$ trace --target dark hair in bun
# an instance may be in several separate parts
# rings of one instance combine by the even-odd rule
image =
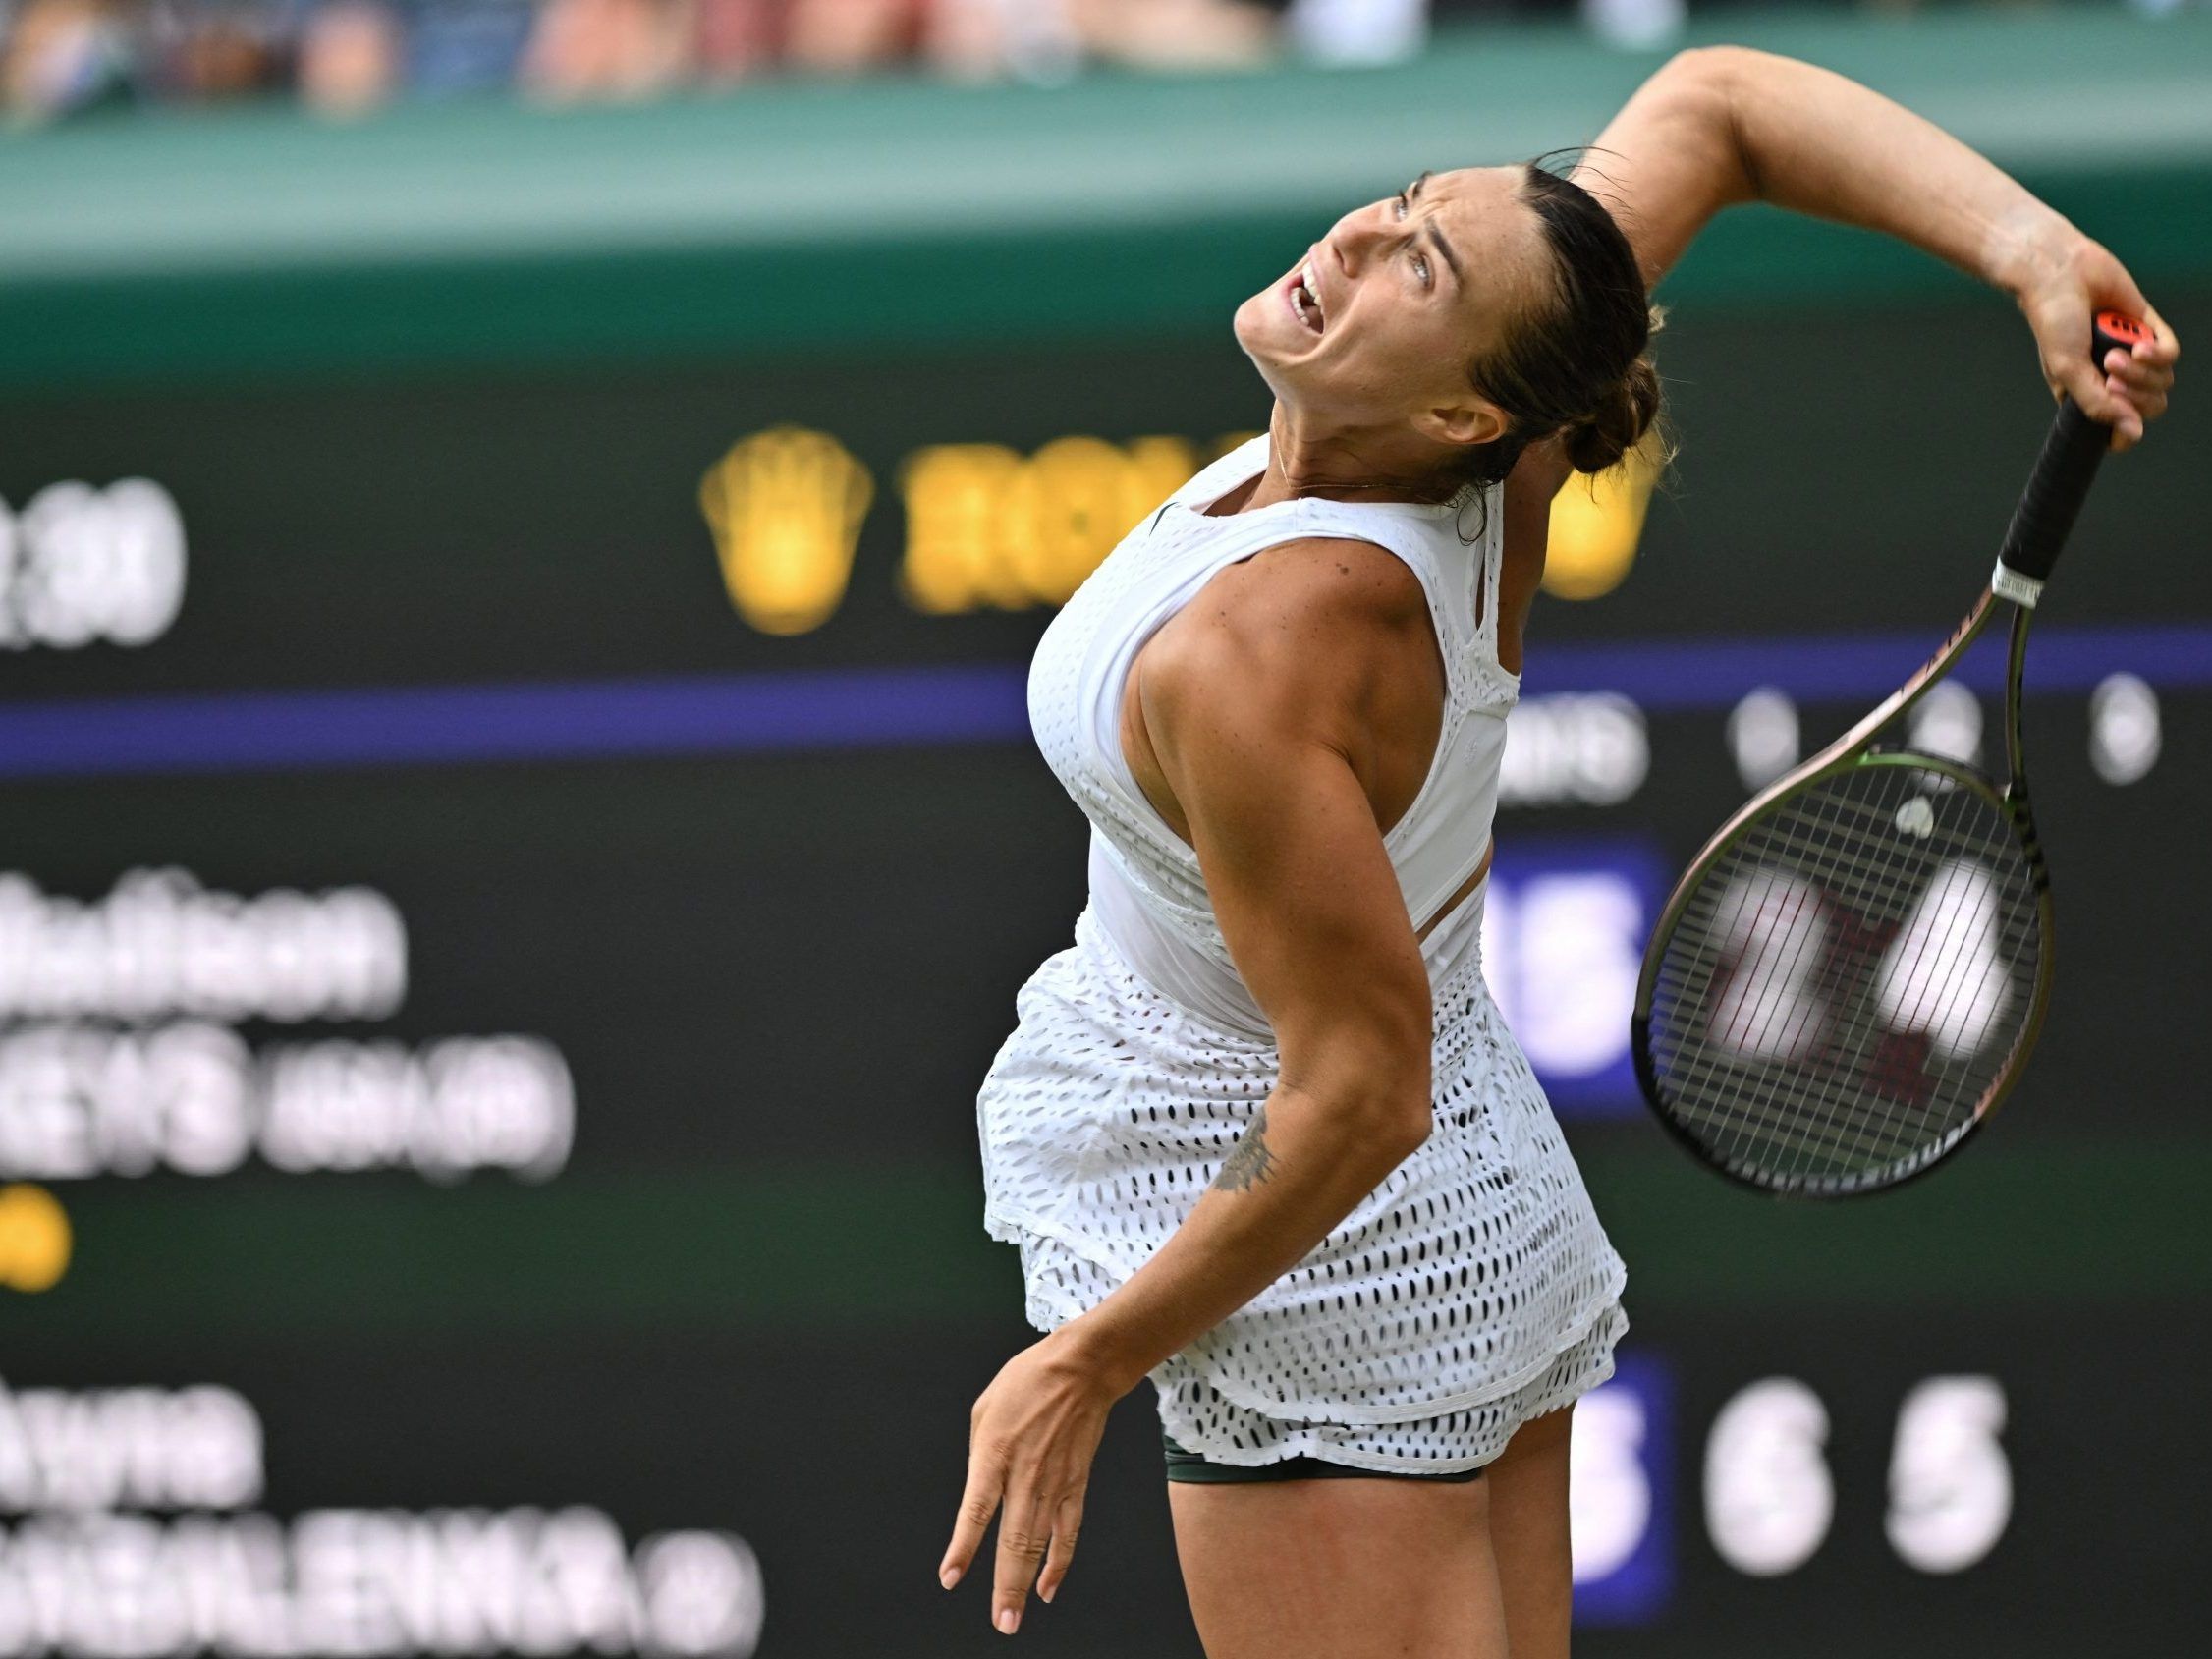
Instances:
[[[1634,448],[1658,419],[1662,400],[1659,378],[1645,352],[1661,316],[1653,309],[1632,249],[1609,210],[1580,185],[1545,167],[1541,156],[1525,165],[1518,196],[1536,215],[1553,266],[1547,291],[1486,358],[1468,365],[1471,383],[1506,413],[1513,423],[1504,437],[1470,451],[1465,480],[1485,484],[1503,480],[1528,445],[1560,434],[1573,467],[1586,474],[1602,471]]]
[[[1565,453],[1578,472],[1597,473],[1613,466],[1637,445],[1658,416],[1661,401],[1660,380],[1648,357],[1637,357],[1625,376],[1612,387],[1600,404],[1584,418],[1564,427]]]

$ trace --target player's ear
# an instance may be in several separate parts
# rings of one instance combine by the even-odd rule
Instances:
[[[1456,447],[1471,447],[1496,441],[1510,428],[1510,419],[1498,406],[1470,391],[1464,396],[1425,408],[1415,422],[1434,441]]]

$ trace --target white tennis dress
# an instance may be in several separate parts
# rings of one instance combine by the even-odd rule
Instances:
[[[1479,864],[1491,837],[1506,721],[1520,689],[1496,658],[1496,620],[1503,511],[1470,489],[1438,506],[1298,499],[1217,518],[1203,509],[1266,467],[1264,435],[1208,466],[1118,546],[1049,628],[1031,666],[1028,708],[1042,754],[1091,822],[1090,896],[1071,948],[1046,961],[1018,995],[1019,1024],[990,1069],[978,1101],[989,1234],[1022,1247],[1028,1318],[1044,1332],[1094,1306],[1149,1259],[1193,1207],[1274,1087],[1280,1063],[1266,1021],[1236,973],[1192,853],[1142,796],[1119,748],[1120,710],[1129,668],[1140,646],[1221,569],[1277,545],[1313,536],[1368,540],[1401,557],[1422,582],[1447,674],[1436,758],[1413,805],[1384,839],[1412,918],[1427,921]],[[1215,1463],[1258,1466],[1301,1454],[1381,1472],[1445,1472],[1488,1463],[1521,1421],[1568,1404],[1611,1373],[1625,1271],[1599,1225],[1543,1093],[1480,976],[1481,887],[1422,942],[1434,995],[1431,1135],[1292,1271],[1152,1373],[1166,1433]]]

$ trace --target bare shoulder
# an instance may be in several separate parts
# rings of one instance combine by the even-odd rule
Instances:
[[[1418,579],[1403,560],[1372,542],[1311,537],[1279,545],[1220,572],[1144,648],[1141,666],[1146,706],[1167,713],[1190,697],[1283,707],[1321,716],[1356,712],[1375,677],[1407,659],[1410,644],[1432,636],[1426,598]]]

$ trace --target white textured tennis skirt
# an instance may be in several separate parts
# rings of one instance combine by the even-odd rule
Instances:
[[[1436,991],[1432,1134],[1310,1253],[1252,1301],[1152,1372],[1164,1430],[1183,1447],[1216,1462],[1255,1467],[1300,1455],[1385,1472],[1446,1472],[1487,1464],[1522,1422],[1567,1405],[1611,1374],[1613,1347],[1628,1323],[1619,1303],[1626,1270],[1604,1235],[1541,1088],[1498,1013],[1473,953]],[[1018,996],[1019,1023],[987,1075],[978,1103],[989,1235],[1021,1246],[1029,1321],[1044,1332],[1094,1306],[1145,1262],[1189,1212],[1271,1091],[1279,1066],[1273,1046],[1218,1031],[1139,981],[1087,910],[1071,948],[1046,961]]]

